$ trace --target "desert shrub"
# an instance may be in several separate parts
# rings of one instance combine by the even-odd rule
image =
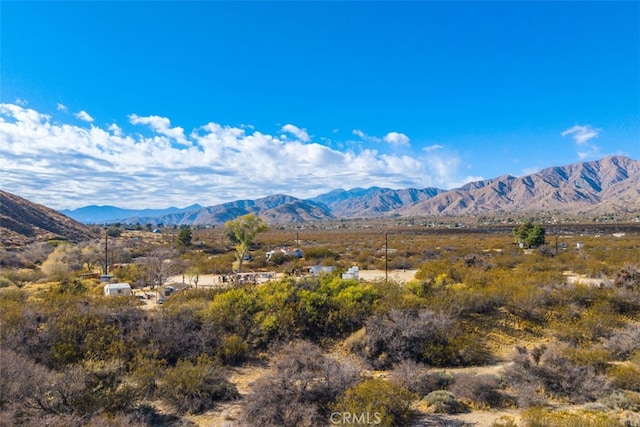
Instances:
[[[513,417],[507,416],[501,416],[492,423],[490,427],[518,427],[518,425],[515,421]]]
[[[20,401],[24,398],[25,387],[32,385],[27,383],[28,374],[35,375],[38,369],[42,369],[29,358],[21,355],[7,348],[0,347],[0,354],[3,354],[0,358],[0,393],[0,411],[8,408],[12,403]]]
[[[424,396],[435,390],[440,390],[448,388],[454,380],[452,375],[443,371],[431,371],[428,369],[412,360],[404,360],[396,365],[391,374],[391,381],[415,394]]]
[[[499,377],[490,374],[478,375],[471,373],[464,373],[455,377],[455,380],[450,389],[461,401],[475,408],[497,408],[509,406],[514,403],[512,398],[503,390],[503,386]]]
[[[432,287],[437,288],[461,281],[462,276],[453,263],[446,260],[430,260],[419,267],[418,271],[415,276],[416,280],[417,280],[429,283]]]
[[[249,349],[249,345],[242,338],[237,335],[228,335],[223,337],[218,352],[224,362],[231,365],[237,365],[245,361],[248,355]]]
[[[423,400],[428,406],[429,410],[435,413],[455,414],[467,411],[466,406],[456,398],[456,397],[452,392],[444,390],[436,390],[424,397]]]
[[[614,388],[633,391],[640,392],[640,367],[627,361],[626,363],[618,364],[611,366],[608,371],[608,375]]]
[[[581,302],[574,302],[574,304],[569,306],[569,310],[560,308],[553,313],[558,316],[550,326],[554,331],[555,336],[560,340],[576,346],[596,342],[600,339],[608,337],[615,329],[623,326],[623,321],[617,313],[615,309],[609,301],[603,299],[603,295],[587,296],[588,299]],[[589,305],[584,309],[581,304]]]
[[[339,254],[328,248],[324,247],[313,247],[309,248],[306,248],[304,252],[305,259],[308,260],[314,259],[318,260],[325,259],[329,259],[336,260],[340,258]]]
[[[217,401],[235,399],[239,397],[236,387],[226,379],[220,369],[208,358],[200,356],[195,363],[188,360],[179,360],[176,366],[168,368],[163,375],[157,391],[158,396],[168,405],[173,407],[177,411],[181,413],[187,412],[196,414],[215,407]]]
[[[609,365],[613,358],[610,351],[599,345],[588,347],[564,347],[561,352],[563,356],[566,356],[570,361],[578,366],[592,367],[598,374],[604,373],[609,367]]]
[[[372,316],[366,323],[365,345],[356,348],[361,351],[360,355],[375,368],[387,368],[400,361],[408,359],[434,366],[459,366],[484,363],[489,359],[489,355],[485,348],[482,340],[465,334],[457,328],[454,319],[446,314],[425,310],[391,310],[388,314]]]
[[[297,342],[279,351],[273,362],[273,370],[255,382],[243,410],[242,421],[249,425],[274,426],[310,426],[326,424],[327,420],[329,403],[358,381],[357,370],[350,366],[341,364],[331,358],[325,357],[319,347],[308,342]]]
[[[152,398],[157,390],[157,380],[161,378],[163,373],[166,368],[166,361],[158,358],[153,355],[146,355],[138,352],[129,363],[128,368],[130,379],[136,386],[142,398]]]
[[[42,279],[46,276],[42,271],[38,270],[27,270],[23,269],[19,270],[11,269],[0,269],[2,272],[2,276],[4,277],[17,286],[21,287],[28,283],[36,282]]]
[[[214,352],[217,347],[217,331],[203,327],[204,322],[201,314],[197,308],[187,304],[168,307],[161,309],[150,319],[147,336],[144,338],[147,343],[146,350],[161,359],[166,360],[169,365],[174,365],[179,359],[186,359],[193,361],[202,354],[209,352]]]
[[[575,403],[591,401],[607,393],[609,386],[606,376],[597,374],[593,367],[576,365],[568,358],[562,354],[561,348],[549,348],[543,346],[535,347],[531,350],[519,346],[510,364],[503,371],[503,377],[505,381],[514,391],[519,406],[525,407],[532,406],[542,403],[542,399],[547,395],[558,398],[566,398]]]
[[[640,412],[640,393],[626,390],[619,390],[614,392],[610,395],[600,399],[600,402],[610,408],[616,410],[626,410],[636,412]]]
[[[632,353],[640,348],[640,325],[636,323],[633,323],[612,332],[610,336],[602,340],[603,347],[611,352],[614,357],[618,360],[626,360]]]
[[[136,389],[125,381],[125,372],[124,365],[116,361],[108,362],[92,361],[70,367],[63,372],[52,371],[43,366],[27,360],[17,365],[14,360],[13,368],[22,368],[21,372],[3,376],[3,380],[8,379],[9,384],[13,383],[12,394],[18,405],[17,415],[29,418],[33,417],[64,416],[90,417],[95,414],[103,413],[113,415],[119,412],[127,412],[133,407],[137,393]],[[20,384],[15,384],[15,379],[19,380]]]
[[[296,259],[296,258],[290,255],[280,252],[275,252],[271,257],[269,261],[272,264],[276,266],[281,266],[292,261]]]
[[[214,325],[226,334],[235,334],[247,340],[252,336],[254,327],[254,315],[259,311],[259,305],[254,288],[245,287],[229,290],[220,294],[216,295],[206,311],[204,319],[207,324]]]
[[[407,390],[399,386],[381,379],[370,379],[362,382],[345,391],[343,395],[339,397],[331,409],[334,413],[363,415],[380,422],[376,425],[387,427],[402,425],[408,425],[412,414],[410,407],[411,403],[415,396]],[[358,425],[357,419],[356,422],[343,422],[342,425]]]
[[[614,281],[614,285],[618,287],[636,290],[640,290],[640,272],[635,266],[627,265],[617,272]]]
[[[582,427],[586,426],[595,427],[623,427],[623,425],[617,416],[599,412],[585,410],[569,411],[555,411],[548,409],[536,407],[528,409],[522,412],[521,419],[525,427]]]
[[[256,289],[256,307],[253,319],[255,325],[257,345],[265,346],[272,342],[280,342],[298,339],[309,339],[315,341],[338,338],[360,328],[372,311],[374,303],[381,298],[377,288],[370,284],[364,284],[331,276],[299,280],[288,279],[263,285]]]

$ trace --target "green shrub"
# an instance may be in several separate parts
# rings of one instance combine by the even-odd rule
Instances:
[[[245,361],[249,350],[249,346],[242,338],[237,335],[230,335],[223,337],[219,351],[220,356],[225,363],[232,365],[236,365]]]
[[[531,408],[522,412],[521,417],[524,427],[582,427],[586,426],[593,427],[623,427],[622,423],[618,417],[604,413],[584,410],[570,411],[555,411],[543,408]]]
[[[377,426],[386,427],[408,425],[411,415],[410,404],[416,396],[404,388],[381,379],[369,379],[347,390],[336,402],[331,408],[334,413],[364,415],[372,419],[380,420]],[[343,421],[343,425],[358,425],[358,423]]]
[[[507,416],[501,416],[492,423],[490,427],[518,427],[518,425],[515,421],[513,417]]]
[[[465,412],[467,408],[462,402],[460,402],[452,392],[444,390],[436,390],[425,396],[423,400],[428,406],[429,410],[435,413],[440,413],[453,414]]]
[[[219,369],[207,358],[202,356],[194,363],[187,360],[179,360],[175,367],[169,368],[165,371],[158,389],[158,395],[165,403],[181,413],[187,412],[196,414],[215,407],[216,401],[235,399],[240,397],[236,387],[225,378]]]
[[[3,275],[0,275],[0,288],[4,288],[14,286],[16,284],[7,277]]]
[[[627,362],[628,363],[617,364],[609,368],[608,374],[614,388],[633,391],[640,392],[640,369],[637,365]]]

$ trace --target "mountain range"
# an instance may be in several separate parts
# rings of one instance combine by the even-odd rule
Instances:
[[[459,188],[448,190],[433,188],[396,190],[376,187],[346,190],[340,189],[308,199],[300,199],[285,195],[274,195],[254,200],[242,200],[206,207],[195,205],[183,209],[171,208],[164,210],[126,210],[108,206],[91,206],[70,211],[60,211],[67,216],[86,223],[110,223],[115,222],[148,224],[185,225],[221,224],[226,221],[248,213],[254,213],[269,223],[281,223],[328,220],[346,218],[375,218],[396,216],[469,215],[488,213],[562,212],[567,214],[640,213],[640,161],[621,156],[609,156],[600,160],[547,168],[523,177],[508,175],[469,183]]]

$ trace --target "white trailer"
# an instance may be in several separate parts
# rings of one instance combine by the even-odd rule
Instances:
[[[131,286],[127,283],[109,283],[104,286],[104,296],[130,296],[132,293]]]

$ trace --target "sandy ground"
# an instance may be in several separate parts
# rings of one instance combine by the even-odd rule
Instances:
[[[413,279],[417,271],[418,270],[390,270],[387,272],[388,280],[392,280],[401,283],[405,283]],[[359,270],[359,278],[367,281],[384,280],[386,275],[384,270]]]
[[[413,279],[417,271],[418,270],[413,269],[411,270],[389,270],[386,274],[384,270],[359,270],[359,279],[367,281],[384,280],[386,275],[388,276],[388,280],[393,280],[401,283],[405,283]],[[214,287],[227,286],[220,281],[221,275],[199,275],[197,287],[209,288]],[[167,283],[173,282],[190,284],[195,287],[194,281],[185,276],[183,282],[183,276],[179,275],[180,276],[173,276],[168,278]],[[271,272],[273,280],[278,280],[285,276],[281,273]],[[266,281],[266,278],[259,278],[258,282],[260,283]]]

